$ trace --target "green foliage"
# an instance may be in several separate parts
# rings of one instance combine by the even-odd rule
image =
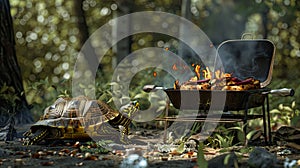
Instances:
[[[249,131],[251,132],[245,133],[244,131],[244,127],[248,126],[246,125],[239,125],[241,126],[237,126],[228,128],[230,130],[237,131],[237,137],[239,142],[235,145],[241,144],[242,145],[247,145],[247,143],[255,133],[257,133],[258,130],[254,130],[256,129]]]
[[[67,82],[65,81],[61,81],[60,86],[59,88],[52,84],[54,83],[50,81],[49,80],[47,76],[45,79],[37,81],[33,83],[31,83],[28,81],[24,83],[24,87],[28,88],[25,91],[27,102],[32,105],[34,105],[31,111],[33,114],[33,118],[37,120],[42,115],[45,108],[51,104],[59,97],[70,97],[70,91],[67,87]]]
[[[176,151],[181,154],[182,153],[185,151],[185,147],[184,149],[185,143],[184,142],[180,143],[181,144],[177,147]]]
[[[232,144],[234,137],[233,135],[228,135],[222,136],[219,134],[215,134],[215,138],[216,138],[215,140],[217,141],[220,148],[227,148],[231,146],[232,146]]]
[[[198,146],[197,160],[197,164],[199,168],[206,168],[208,167],[208,163],[205,158],[204,155],[204,146],[203,142],[200,142]]]
[[[216,129],[216,131],[212,136],[207,139],[208,143],[208,145],[212,146],[214,148],[227,148],[232,146],[233,144],[234,136],[235,136],[233,131],[229,130],[223,126],[218,126]]]
[[[221,125],[222,126],[218,126],[215,133],[207,139],[208,145],[214,148],[228,148],[233,146],[242,145],[247,145],[247,143],[251,138],[257,131],[258,130],[251,130],[250,132],[246,133],[244,131],[244,127],[247,125],[244,125],[237,123],[237,126],[235,126],[227,128]]]
[[[5,111],[8,110],[8,112],[14,114],[16,109],[17,101],[20,101],[20,97],[16,94],[14,87],[10,86],[7,86],[5,82],[2,87],[0,89],[0,100],[2,107]],[[3,110],[1,109],[0,109],[1,111]]]
[[[233,141],[235,136],[235,131],[232,130],[222,126],[219,126],[217,129],[219,133],[216,133],[215,136],[216,140],[219,144],[219,147],[222,148],[227,148],[232,146],[233,145]]]
[[[279,104],[278,107],[279,108],[273,109],[270,111],[271,117],[271,123],[272,121],[273,125],[275,124],[280,125],[284,125],[299,126],[300,117],[300,113],[299,109],[296,109],[296,104],[294,100],[290,105],[287,105]]]
[[[239,152],[242,154],[248,154],[252,152],[255,148],[256,147],[246,146],[248,147],[244,147],[240,149],[239,148]]]
[[[101,140],[97,142],[87,142],[87,143],[86,147],[85,145],[80,146],[81,153],[82,152],[86,153],[89,152],[87,153],[98,154],[105,154],[113,150],[107,145],[110,144],[114,141],[108,140]]]

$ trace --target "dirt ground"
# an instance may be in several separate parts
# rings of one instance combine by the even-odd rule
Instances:
[[[56,143],[55,145],[38,145],[24,146],[21,139],[16,139],[15,141],[5,142],[0,142],[0,167],[26,167],[31,168],[44,167],[61,167],[65,168],[72,167],[122,167],[134,167],[125,164],[129,157],[135,154],[142,156],[139,161],[143,160],[146,161],[148,167],[178,167],[197,168],[197,154],[196,149],[188,152],[179,152],[175,150],[168,151],[164,151],[162,147],[170,147],[161,145],[159,151],[158,148],[159,144],[163,144],[161,139],[153,137],[154,132],[141,135],[131,135],[141,143],[136,144],[132,143],[127,145],[114,144],[111,146],[112,150],[104,154],[97,153],[92,146],[86,143],[73,141]],[[286,158],[300,162],[300,152],[296,150],[284,146],[259,146],[276,155],[278,160],[276,167],[283,167]],[[215,159],[225,154],[221,149],[204,148],[204,153],[205,159],[208,160],[209,167],[223,167],[223,159]],[[238,167],[249,167],[247,161],[249,158],[249,153],[240,153],[241,149],[246,147],[240,146],[236,146],[227,149],[227,151],[234,151],[237,153]],[[141,167],[146,164],[142,164]]]

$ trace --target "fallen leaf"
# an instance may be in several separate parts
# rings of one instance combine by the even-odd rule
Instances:
[[[15,159],[15,162],[22,162],[24,160],[20,159]]]
[[[67,154],[64,152],[59,152],[58,154],[59,156],[63,156]]]
[[[0,159],[0,162],[4,162],[8,160],[7,159]]]
[[[37,153],[41,156],[46,156],[48,154],[44,153],[46,152],[40,151]]]
[[[191,162],[197,162],[197,158],[193,158],[192,157]]]
[[[192,151],[188,152],[185,154],[189,157],[188,158],[194,157],[192,156],[196,156],[196,153]]]
[[[70,150],[69,155],[73,155],[73,156],[77,154],[78,153],[78,149],[76,149],[71,151]]]
[[[56,151],[49,150],[45,152],[47,153],[45,154],[50,155],[55,155],[56,153]]]
[[[17,155],[25,155],[27,153],[23,151],[18,151],[14,154]]]
[[[161,157],[161,160],[164,161],[168,161],[168,157]]]
[[[83,160],[98,160],[98,158],[97,157],[92,155],[92,156],[87,157]]]
[[[43,166],[51,166],[55,163],[53,161],[49,161],[47,162],[41,162],[40,164]]]
[[[118,156],[124,156],[125,153],[123,151],[119,150],[115,150],[113,153]]]
[[[40,158],[40,154],[36,153],[35,153],[31,155],[31,157],[36,159]]]
[[[75,148],[79,148],[81,145],[79,141],[78,141],[72,146]]]
[[[190,155],[186,154],[184,154],[180,157],[187,159],[187,158],[191,158]]]
[[[79,162],[79,163],[74,164],[77,166],[83,166],[83,162]]]
[[[16,166],[20,166],[25,164],[23,160],[24,159],[18,159],[20,158],[14,160]]]
[[[83,158],[83,155],[79,153],[78,153],[74,156],[78,158]]]
[[[71,151],[68,149],[64,149],[60,150],[60,152],[69,153]]]

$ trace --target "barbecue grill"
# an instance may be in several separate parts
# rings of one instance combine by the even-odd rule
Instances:
[[[221,43],[217,49],[218,56],[215,58],[221,60],[221,65],[219,60],[215,62],[214,70],[223,68],[224,72],[232,74],[231,75],[240,79],[244,79],[251,77],[260,81],[260,89],[255,89],[238,91],[232,90],[184,90],[160,87],[153,85],[147,85],[142,89],[147,92],[154,91],[160,89],[164,91],[175,108],[180,109],[185,109],[203,111],[205,113],[198,113],[198,116],[195,118],[191,116],[185,116],[180,118],[168,116],[168,112],[167,111],[164,118],[160,118],[157,120],[174,121],[194,121],[198,122],[206,120],[205,112],[209,110],[212,106],[216,110],[222,110],[223,112],[244,110],[244,114],[227,114],[223,113],[220,122],[235,122],[242,121],[245,125],[249,119],[263,118],[264,136],[266,142],[271,142],[271,135],[269,101],[268,94],[275,94],[281,96],[294,96],[294,90],[285,88],[282,89],[272,90],[267,87],[271,80],[273,68],[275,51],[275,46],[271,41],[263,39],[258,40],[229,40]],[[252,115],[248,114],[248,109],[262,106],[262,113],[258,115]],[[213,106],[216,102],[212,102],[213,98],[223,97],[226,99],[224,104]],[[209,115],[212,122],[220,121],[219,120],[218,114],[215,121],[213,115]],[[245,131],[246,133],[246,127],[244,127]]]

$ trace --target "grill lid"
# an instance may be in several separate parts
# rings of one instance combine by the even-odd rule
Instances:
[[[269,84],[271,80],[274,61],[275,50],[275,46],[271,41],[263,39],[258,40],[231,40],[225,41],[218,46],[217,51],[218,56],[215,58],[217,59],[219,57],[222,62],[225,73],[232,73],[233,76],[241,79],[245,79],[249,77],[253,77],[261,82],[261,87],[265,87]],[[217,64],[218,61],[215,61],[215,65],[214,70],[222,69],[220,64]]]

